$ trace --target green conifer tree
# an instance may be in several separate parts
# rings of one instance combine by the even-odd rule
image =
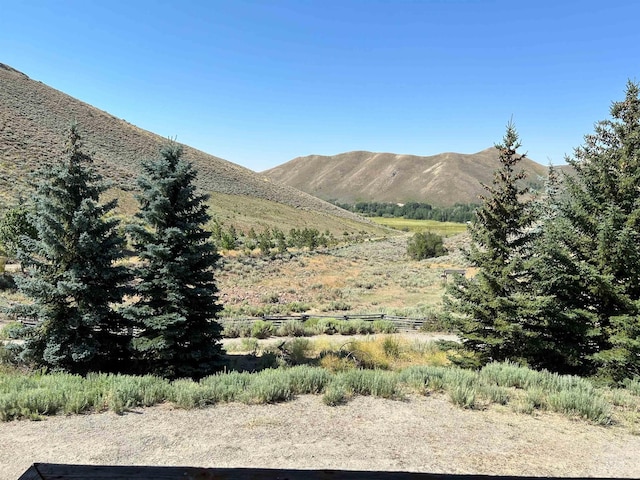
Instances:
[[[488,193],[481,198],[482,203],[476,211],[476,218],[469,227],[472,243],[467,255],[471,264],[479,268],[477,275],[472,280],[457,275],[447,290],[446,302],[449,309],[457,319],[464,348],[473,353],[472,361],[477,364],[510,359],[527,363],[527,359],[531,332],[528,327],[535,320],[540,300],[531,293],[529,265],[534,232],[533,226],[536,216],[531,200],[524,200],[523,195],[529,191],[521,182],[525,177],[524,171],[515,169],[524,156],[516,152],[520,145],[515,127],[509,122],[502,144],[498,144],[500,168],[495,172],[492,186],[483,185]]]
[[[121,302],[129,276],[126,268],[115,263],[123,257],[124,240],[117,232],[118,220],[107,217],[116,205],[116,201],[101,205],[98,197],[108,188],[91,164],[91,158],[82,152],[77,128],[74,124],[71,128],[65,158],[53,165],[45,167],[38,173],[34,202],[35,211],[31,221],[37,233],[36,239],[23,237],[18,255],[27,275],[18,281],[19,289],[34,302],[16,308],[14,313],[36,320],[36,326],[30,329],[24,352],[25,357],[40,365],[53,369],[79,373],[101,370],[119,370],[125,367],[128,359],[129,329],[126,321],[114,310],[114,306]]]
[[[599,122],[593,134],[585,136],[584,145],[576,149],[572,158],[567,158],[577,173],[566,178],[566,196],[559,204],[562,235],[560,244],[570,255],[569,267],[574,278],[563,285],[570,285],[571,295],[564,300],[562,307],[568,312],[587,313],[590,317],[593,358],[599,363],[602,373],[617,380],[640,373],[640,265],[640,104],[638,84],[628,82],[625,100],[611,104],[611,119]]]
[[[135,272],[139,281],[134,289],[138,300],[127,309],[127,314],[136,324],[138,333],[134,339],[133,345],[144,371],[171,378],[186,377],[198,378],[213,372],[220,367],[221,344],[221,328],[215,319],[222,307],[218,303],[214,272],[219,257],[214,244],[210,240],[210,233],[202,228],[210,219],[205,202],[208,196],[196,192],[195,184],[196,172],[192,165],[182,159],[182,147],[172,143],[161,150],[160,159],[142,163],[143,175],[139,181],[142,192],[139,196],[141,224],[128,226],[140,263]]]

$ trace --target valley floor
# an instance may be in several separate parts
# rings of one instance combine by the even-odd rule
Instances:
[[[222,404],[199,410],[174,409],[167,405],[133,411],[120,416],[111,413],[52,417],[40,422],[18,421],[0,424],[0,479],[16,479],[34,462],[117,465],[181,465],[211,467],[250,467],[273,468],[374,470],[545,476],[640,477],[640,437],[618,427],[600,427],[554,414],[520,415],[495,407],[482,411],[463,410],[451,404],[445,396],[411,397],[406,402],[359,396],[340,407],[326,407],[319,396],[302,396],[291,402],[267,405]]]

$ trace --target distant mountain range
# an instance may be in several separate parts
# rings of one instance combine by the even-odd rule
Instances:
[[[0,62],[0,204],[10,204],[19,196],[29,195],[28,174],[42,165],[60,158],[64,148],[69,125],[74,121],[78,123],[85,152],[91,155],[98,170],[118,188],[125,203],[135,204],[128,191],[135,188],[141,160],[157,157],[160,147],[167,139],[137,127],[35,80],[7,65]],[[228,161],[185,146],[185,158],[194,163],[199,172],[197,181],[200,188],[212,195],[211,208],[228,223],[237,223],[246,228],[257,225],[287,228],[309,226],[322,227],[336,232],[378,229],[362,218],[294,188],[275,184],[264,176]]]
[[[346,203],[369,201],[404,203],[412,201],[424,202],[439,206],[448,206],[457,203],[469,203],[478,202],[478,196],[484,191],[480,183],[491,184],[494,172],[498,167],[498,151],[494,146],[473,154],[443,153],[431,156],[404,155],[389,153],[376,153],[365,151],[356,151],[330,156],[311,155],[297,158],[274,168],[264,171],[264,175],[276,182],[293,187],[325,200]],[[525,181],[533,188],[542,188],[548,168],[526,157],[519,165],[528,175]]]

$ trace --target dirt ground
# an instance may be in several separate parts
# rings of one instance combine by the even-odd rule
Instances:
[[[111,413],[49,418],[41,422],[21,421],[0,424],[0,479],[16,479],[34,462],[117,465],[178,465],[212,467],[251,467],[274,468],[371,470],[550,476],[640,477],[640,438],[618,427],[600,427],[548,413],[537,416],[519,415],[497,408],[481,411],[466,411],[452,405],[444,396],[422,397],[414,396],[403,402],[359,396],[341,407],[326,407],[319,396],[302,396],[291,402],[271,405],[223,404],[200,410],[179,410],[166,405],[134,411],[120,416]]]

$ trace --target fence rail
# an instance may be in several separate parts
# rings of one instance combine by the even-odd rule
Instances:
[[[440,323],[436,320],[428,317],[404,317],[389,315],[382,313],[373,313],[369,314],[344,314],[328,315],[312,314],[290,315],[276,316],[278,315],[267,315],[259,317],[241,317],[223,318],[218,320],[223,326],[227,323],[231,323],[235,322],[252,324],[258,321],[266,321],[271,323],[276,327],[281,327],[285,322],[298,321],[303,323],[312,318],[327,318],[343,320],[362,320],[367,321],[384,320],[388,320],[394,323],[397,327],[399,331],[415,331],[430,326],[435,327]]]

